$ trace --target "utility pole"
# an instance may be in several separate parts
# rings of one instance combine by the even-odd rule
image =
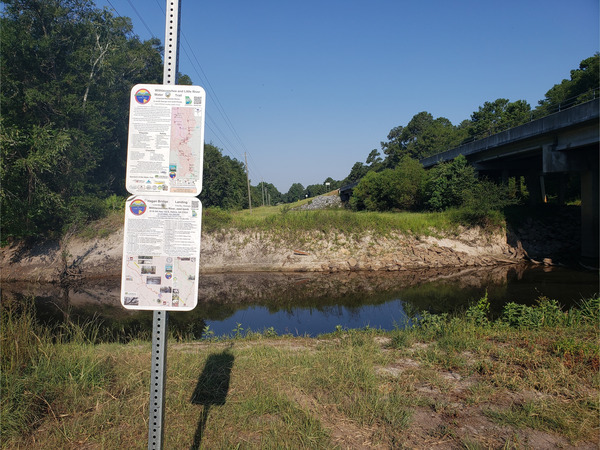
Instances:
[[[250,185],[248,168],[247,159],[247,154],[245,151],[244,153],[247,179],[248,193],[249,209],[251,213],[252,211],[251,200],[251,196]]]
[[[261,179],[261,183],[262,197],[262,205],[264,208],[265,204],[265,194],[264,179]]]

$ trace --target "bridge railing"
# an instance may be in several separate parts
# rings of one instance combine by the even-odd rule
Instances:
[[[518,120],[499,124],[498,126],[481,133],[471,136],[463,140],[458,146],[480,140],[507,130],[548,116],[600,97],[600,89],[596,88],[590,90],[583,94],[566,99],[558,103],[544,103],[544,100],[540,101],[540,105],[544,109],[539,111],[531,110],[529,120]],[[445,150],[437,153],[439,154],[451,149],[450,147]]]

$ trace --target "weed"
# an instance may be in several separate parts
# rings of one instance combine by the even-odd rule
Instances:
[[[484,297],[481,298],[476,305],[470,306],[466,312],[467,319],[473,323],[478,326],[486,326],[489,324],[488,317],[490,306],[487,290],[486,291]]]
[[[501,320],[509,326],[516,328],[534,329],[546,326],[554,326],[567,320],[567,315],[562,312],[556,300],[550,300],[545,297],[541,297],[538,301],[538,306],[529,306],[512,302],[506,304],[503,309]]]

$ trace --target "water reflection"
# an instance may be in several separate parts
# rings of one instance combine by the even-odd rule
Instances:
[[[337,326],[352,328],[370,327],[388,329],[405,325],[411,317],[424,310],[434,313],[451,312],[466,308],[488,292],[493,314],[497,314],[507,301],[531,304],[542,295],[555,299],[567,307],[598,292],[598,272],[520,265],[454,270],[444,269],[382,273],[365,273],[355,272],[331,274],[311,273],[300,274],[264,273],[220,274],[202,274],[199,280],[199,304],[192,312],[170,313],[170,329],[177,334],[200,336],[205,325],[209,325],[216,335],[229,334],[240,324],[243,328],[258,331],[272,327],[279,333],[310,335],[334,331]],[[141,331],[151,332],[152,312],[125,310],[119,302],[120,288],[118,279],[62,288],[56,285],[41,285],[4,282],[1,303],[35,297],[39,319],[46,323],[61,323],[66,317],[88,319],[96,316],[101,319],[106,333],[122,340]]]

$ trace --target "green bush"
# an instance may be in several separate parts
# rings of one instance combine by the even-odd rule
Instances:
[[[475,172],[473,167],[469,165],[464,155],[460,155],[452,161],[439,164],[429,171],[427,181],[425,185],[425,192],[426,204],[429,209],[436,211],[441,211],[453,207],[458,207],[463,205],[469,192],[473,189],[476,184]]]
[[[106,216],[108,212],[108,203],[102,199],[92,195],[88,195],[84,196],[80,196],[72,197],[69,202],[68,207],[70,214],[69,224],[74,224],[79,225],[93,220],[97,220]]]
[[[463,205],[457,212],[460,222],[469,225],[477,225],[485,227],[490,226],[497,226],[504,222],[504,216],[501,212],[505,207],[517,203],[518,199],[510,197],[507,186],[499,185],[487,179],[479,180],[472,186],[471,190],[465,192],[463,198]]]
[[[561,309],[560,306],[556,300],[551,300],[545,297],[541,297],[538,301],[538,305],[529,306],[512,302],[506,304],[501,315],[501,322],[511,327],[518,328],[535,329],[547,326],[555,326],[566,322],[567,316]]]
[[[488,295],[487,290],[485,294],[478,302],[478,303],[468,308],[466,312],[466,316],[469,321],[478,326],[487,326],[489,323],[488,316],[490,308],[490,304],[488,299]]]
[[[386,169],[381,172],[370,171],[361,180],[354,190],[353,195],[350,200],[351,207],[355,210],[384,211],[397,210],[410,210],[420,206],[425,175],[425,171],[419,162],[406,156],[402,158],[395,169]]]

